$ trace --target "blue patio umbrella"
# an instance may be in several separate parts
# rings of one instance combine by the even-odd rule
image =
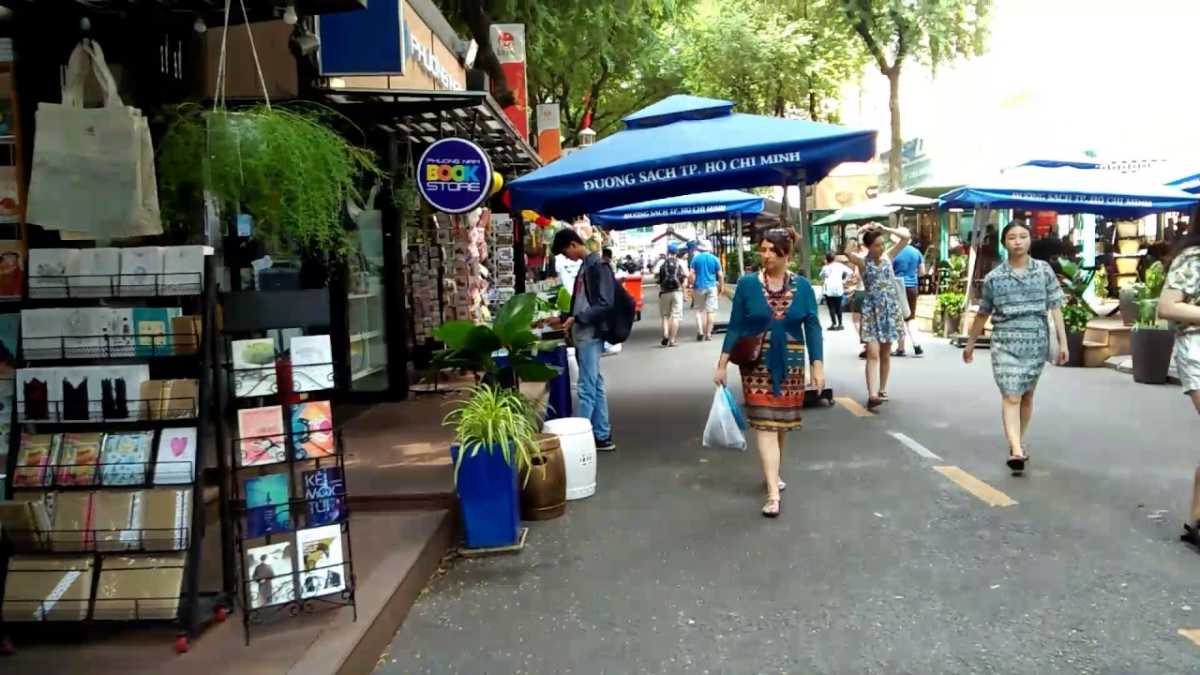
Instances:
[[[1200,196],[1190,194],[1139,175],[1065,167],[1053,168],[1021,166],[989,179],[971,183],[941,195],[942,208],[967,208],[986,207],[996,209],[1047,210],[1064,214],[1087,213],[1122,219],[1138,218],[1152,213],[1189,210],[1200,200]]]
[[[876,132],[802,120],[735,113],[731,101],[681,95],[669,97],[624,118],[626,129],[509,183],[512,207],[564,218],[600,211],[615,206],[721,189],[757,187],[798,181],[817,182],[843,161],[866,161],[874,157]]]
[[[611,230],[621,230],[645,227],[658,224],[708,220],[721,220],[742,216],[755,216],[764,210],[764,197],[740,190],[723,190],[643,202],[610,208],[591,214],[590,221]]]

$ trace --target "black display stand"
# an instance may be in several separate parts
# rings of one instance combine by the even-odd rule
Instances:
[[[300,330],[308,336],[330,333],[329,294],[323,290],[227,293],[222,300],[225,322],[223,334],[223,377],[217,391],[224,421],[219,432],[228,474],[222,480],[230,486],[231,508],[221,510],[229,526],[223,529],[232,533],[225,549],[238,571],[238,594],[241,599],[245,643],[249,645],[253,626],[330,608],[350,607],[357,621],[356,588],[351,542],[345,464],[345,444],[340,428],[334,426],[326,432],[333,438],[332,454],[313,457],[302,456],[298,446],[309,431],[295,428],[292,421],[294,407],[308,403],[329,401],[335,383],[342,381],[343,363],[306,363],[293,367],[282,345],[276,342],[276,364],[259,368],[232,368],[233,341],[267,337],[269,331]],[[298,532],[332,524],[339,526],[342,561],[308,567],[302,550],[297,549]],[[239,431],[238,410],[280,405],[284,422],[282,434],[242,437]],[[246,480],[272,474],[287,475],[288,499],[284,502],[273,501],[269,506],[248,506]],[[251,569],[247,558],[252,548],[290,542],[291,571],[275,574]],[[334,468],[341,479],[342,491],[335,496],[307,497],[302,473]],[[294,377],[313,367],[331,367],[335,374],[327,389],[300,394],[291,391]],[[241,447],[246,441],[263,441],[283,448],[284,459],[270,463],[243,465]],[[254,385],[267,384],[272,394],[237,398],[236,378],[260,378]],[[333,499],[339,514],[333,520],[314,523],[311,519],[313,506]],[[256,589],[260,598],[283,576],[282,596],[260,606],[252,606],[251,598]],[[339,577],[336,591],[324,592],[307,584],[323,571],[327,578]],[[250,531],[250,519],[259,517],[265,509],[275,524],[265,531]],[[277,516],[285,508],[286,516]]]
[[[204,485],[205,451],[210,444],[212,424],[213,358],[217,269],[213,255],[204,256],[204,274],[142,274],[138,285],[130,285],[123,275],[88,275],[86,287],[74,283],[71,277],[60,277],[62,289],[45,288],[52,278],[30,277],[42,285],[28,290],[21,309],[72,307],[156,308],[177,307],[200,318],[199,335],[166,333],[173,346],[169,349],[154,340],[164,335],[121,335],[40,337],[23,340],[14,365],[19,368],[146,364],[153,379],[196,379],[195,397],[154,399],[155,413],[137,392],[126,392],[127,399],[119,410],[90,401],[82,418],[61,401],[14,403],[15,416],[10,435],[5,497],[11,500],[15,493],[67,494],[72,492],[143,491],[191,488],[188,525],[183,528],[6,532],[0,552],[0,586],[20,583],[9,579],[8,564],[13,554],[36,554],[69,558],[92,557],[92,585],[87,600],[55,601],[53,606],[36,608],[34,621],[0,623],[0,634],[35,625],[38,631],[96,622],[166,622],[178,624],[176,651],[187,652],[191,640],[212,621],[223,621],[230,601],[225,592],[201,590],[200,567],[205,526]],[[140,482],[107,483],[104,463],[81,465],[52,464],[43,468],[18,467],[21,433],[112,432],[122,431],[153,432],[149,461],[136,473],[145,473]],[[183,554],[181,592],[178,597],[97,598],[103,556],[135,553]],[[193,465],[174,467],[192,473],[192,482],[155,482],[159,439],[165,428],[196,427],[195,459]],[[34,485],[27,485],[31,470],[42,473]],[[76,476],[64,480],[63,469]],[[175,350],[178,345],[186,345],[185,354]],[[81,482],[73,468],[86,476]],[[170,412],[163,414],[164,400]]]

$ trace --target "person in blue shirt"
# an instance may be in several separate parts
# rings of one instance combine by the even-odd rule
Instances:
[[[693,258],[690,265],[689,284],[693,293],[693,305],[696,311],[697,325],[697,341],[711,341],[716,314],[719,308],[718,299],[724,292],[724,277],[720,261],[712,252],[712,244],[707,240],[700,240],[698,247],[698,252]]]
[[[900,331],[897,348],[891,355],[901,357],[906,356],[905,342],[907,336],[911,336],[914,349],[914,356],[919,357],[923,356],[923,349],[916,341],[912,326],[918,299],[918,291],[919,277],[925,274],[924,258],[917,246],[909,244],[893,259],[892,263],[894,274],[903,284],[907,302],[907,311],[904,320],[904,330]]]

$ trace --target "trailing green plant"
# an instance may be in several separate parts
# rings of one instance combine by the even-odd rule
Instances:
[[[279,247],[296,246],[305,253],[322,252],[340,258],[352,248],[345,220],[345,206],[349,198],[361,199],[357,188],[367,176],[383,176],[371,151],[353,145],[328,125],[333,120],[345,120],[332,111],[317,107],[295,108],[257,106],[237,111],[208,110],[192,103],[175,107],[167,118],[167,129],[158,150],[159,193],[164,219],[176,228],[202,220],[206,192],[215,198],[224,216],[242,213],[252,216],[254,237]]]
[[[459,448],[455,458],[454,479],[456,483],[464,459],[477,456],[481,451],[488,453],[500,453],[507,464],[524,473],[527,482],[535,460],[542,456],[537,436],[541,427],[541,415],[535,405],[518,391],[489,384],[481,384],[472,388],[469,396],[443,419],[443,425],[453,427]]]
[[[1083,334],[1087,329],[1087,327],[1094,314],[1087,306],[1081,303],[1072,301],[1065,304],[1062,308],[1065,328],[1068,334]]]
[[[546,382],[557,376],[561,369],[539,362],[536,357],[540,352],[552,350],[560,346],[561,341],[540,341],[531,329],[539,301],[535,293],[524,293],[512,296],[498,311],[493,325],[482,325],[463,320],[445,322],[435,329],[433,337],[444,344],[444,348],[434,353],[433,364],[436,369],[455,368],[471,371],[493,380],[498,380],[502,374],[493,354],[501,350],[506,350],[507,369],[512,373],[514,381]]]
[[[944,316],[952,317],[961,316],[965,310],[966,298],[964,293],[955,291],[946,291],[939,294],[936,299],[936,310]]]

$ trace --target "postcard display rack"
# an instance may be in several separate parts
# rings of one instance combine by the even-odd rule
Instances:
[[[234,545],[243,613],[245,641],[249,646],[252,626],[329,608],[351,607],[355,621],[357,613],[344,462],[345,445],[340,429],[335,426],[330,394],[337,380],[331,346],[328,291],[241,292],[224,296],[225,383],[222,389],[222,406],[227,412],[229,462],[233,497]]]
[[[59,627],[121,622],[177,622],[176,650],[185,652],[196,632],[213,620],[224,621],[227,601],[224,593],[201,591],[200,566],[205,525],[203,493],[204,453],[211,429],[212,345],[216,269],[211,249],[199,246],[128,249],[32,249],[28,291],[18,319],[21,337],[15,355],[15,421],[9,441],[5,502],[0,504],[0,528],[3,532],[1,630],[15,632],[42,623]],[[16,342],[17,320],[5,328],[8,345]]]

